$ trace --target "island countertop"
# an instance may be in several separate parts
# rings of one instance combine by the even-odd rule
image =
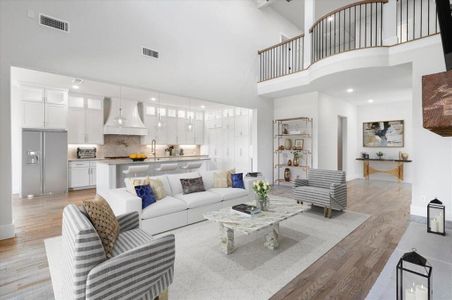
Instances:
[[[209,156],[205,155],[201,155],[199,156],[182,156],[164,157],[148,158],[143,161],[134,161],[131,159],[123,158],[125,159],[105,159],[97,161],[97,163],[105,164],[110,165],[119,165],[142,164],[156,164],[169,163],[173,162],[175,163],[179,162],[202,161],[210,160]]]

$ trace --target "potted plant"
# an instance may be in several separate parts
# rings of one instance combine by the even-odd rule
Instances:
[[[256,198],[258,206],[259,207],[264,211],[268,209],[268,204],[269,200],[268,198],[268,194],[271,189],[271,187],[269,183],[263,180],[258,180],[253,183],[253,189],[256,195]]]
[[[380,159],[382,159],[383,155],[384,155],[383,152],[380,151],[376,153],[377,157]]]

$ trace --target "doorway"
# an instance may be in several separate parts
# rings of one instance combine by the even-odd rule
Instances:
[[[337,129],[338,127],[337,142],[337,169],[342,171],[346,171],[347,161],[346,162],[347,154],[347,117],[342,116],[338,116],[338,124]]]

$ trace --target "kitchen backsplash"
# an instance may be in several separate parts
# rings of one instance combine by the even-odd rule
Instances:
[[[143,153],[151,157],[151,145],[143,145],[139,136],[113,135],[104,135],[104,145],[96,145],[97,153],[97,157],[101,158],[108,157],[127,156],[132,153]],[[200,155],[200,145],[188,145],[181,147],[184,151],[184,155]],[[68,150],[68,159],[75,159],[77,147],[82,147],[85,145],[69,145]],[[165,149],[168,145],[157,145],[156,150],[158,156],[165,156]],[[176,153],[179,153],[180,146],[176,146]]]

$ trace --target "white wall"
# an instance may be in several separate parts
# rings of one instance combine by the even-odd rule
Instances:
[[[358,106],[358,113],[357,126],[358,132],[357,145],[358,147],[356,157],[359,157],[361,152],[368,152],[371,156],[376,157],[375,153],[380,151],[384,153],[384,158],[398,158],[400,151],[405,152],[412,156],[413,150],[413,132],[411,99],[410,100],[402,101],[388,103],[363,105]],[[371,148],[363,147],[363,122],[382,121],[389,121],[391,120],[404,120],[404,127],[405,131],[404,142],[404,147],[400,148]],[[410,183],[413,181],[413,171],[412,164],[406,163],[404,166],[404,181]],[[391,181],[397,181],[393,176],[386,174],[372,174],[372,178]],[[389,169],[395,167],[391,164],[385,163],[374,163],[377,168],[383,169]],[[358,173],[362,178],[362,165],[360,164]]]
[[[357,119],[357,113],[356,106],[347,102],[329,96],[318,92],[314,92],[274,99],[274,119],[305,116],[313,118],[313,135],[314,139],[313,148],[313,168],[337,169],[337,150],[338,128],[338,116],[347,117],[347,155],[346,162],[347,181],[356,178],[356,164],[355,159],[357,143],[356,139],[357,135],[356,125]]]
[[[0,135],[2,141],[0,149],[0,238],[10,236],[13,222],[11,206],[11,172],[10,67],[15,66],[77,77],[158,90],[164,92],[202,99],[207,99],[226,104],[258,109],[258,142],[265,146],[258,149],[258,166],[268,177],[271,173],[271,166],[267,166],[272,154],[270,129],[273,105],[257,96],[256,88],[258,64],[257,50],[279,42],[281,31],[291,36],[299,33],[297,28],[270,9],[259,10],[253,1],[190,0],[156,1],[18,1],[6,0],[0,2]],[[70,22],[70,33],[64,33],[38,25],[38,13],[43,13]],[[142,45],[161,52],[158,60],[142,56],[140,52]]]

